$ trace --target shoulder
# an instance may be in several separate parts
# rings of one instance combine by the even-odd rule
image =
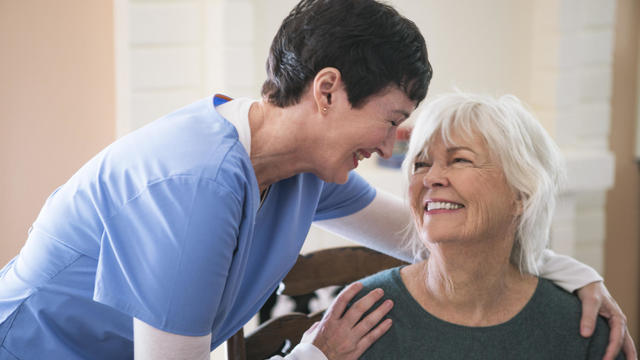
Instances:
[[[347,180],[344,184],[339,184],[328,182],[323,182],[323,192],[327,195],[332,195],[336,193],[344,192],[348,193],[352,191],[363,190],[369,191],[372,187],[364,178],[354,171],[351,171]]]
[[[380,287],[387,295],[395,294],[400,291],[400,285],[402,281],[400,277],[400,271],[401,267],[396,267],[390,269],[384,270],[359,280],[363,284],[363,288],[358,295],[359,298],[365,295],[370,291]]]
[[[381,271],[375,274],[369,276],[357,281],[363,284],[362,290],[348,303],[348,308],[371,291],[379,288],[384,291],[384,296],[370,309],[365,313],[367,314],[382,303],[387,298],[396,298],[398,293],[401,292],[400,287],[396,279],[400,279],[399,272],[400,267],[397,267]]]
[[[371,203],[376,195],[376,191],[369,183],[356,173],[353,170],[349,175],[347,182],[343,184],[337,184],[322,181],[322,187],[315,220],[327,220],[350,215],[362,209]]]
[[[393,281],[397,274],[395,274],[399,271],[400,267],[396,267],[384,270],[383,270],[375,274],[373,274],[362,279],[361,281],[365,287],[369,287],[373,288],[381,286]]]
[[[235,127],[214,111],[211,98],[207,98],[186,106],[146,125],[121,138],[107,148],[100,157],[97,164],[100,184],[108,184],[109,191],[114,199],[123,198],[127,200],[136,195],[152,184],[165,181],[181,186],[190,184],[189,178],[197,183],[203,181],[213,181],[240,195],[255,182],[250,160],[239,140]]]
[[[560,288],[548,279],[540,278],[538,286],[533,296],[526,307],[527,312],[537,317],[537,321],[543,326],[547,326],[555,328],[574,328],[578,329],[581,316],[581,304],[579,299],[574,295]],[[574,332],[579,336],[578,331]]]
[[[539,278],[540,283],[536,291],[535,295],[540,303],[546,306],[553,306],[553,308],[566,312],[575,313],[579,316],[579,314],[581,307],[580,301],[577,296],[564,290],[549,280],[544,278]]]
[[[111,145],[110,156],[120,155],[126,159],[131,159],[128,165],[135,166],[137,161],[157,162],[163,166],[156,169],[147,169],[156,171],[157,175],[180,172],[187,173],[197,171],[202,171],[204,167],[218,164],[227,159],[239,159],[248,157],[239,140],[237,131],[233,124],[226,120],[214,110],[211,98],[205,98],[166,115],[128,134]]]
[[[540,284],[531,302],[533,312],[541,323],[539,324],[551,332],[558,331],[563,333],[558,336],[566,337],[569,342],[569,337],[573,337],[576,341],[588,343],[589,351],[603,354],[607,346],[610,328],[605,318],[598,316],[595,331],[591,338],[587,339],[582,338],[579,333],[579,329],[582,312],[582,305],[580,299],[574,294],[566,291],[556,285],[548,279],[540,278]]]

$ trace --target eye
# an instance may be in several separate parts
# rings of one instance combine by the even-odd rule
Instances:
[[[418,161],[414,163],[413,171],[414,173],[421,169],[422,168],[429,167],[431,166],[429,163],[425,162]]]
[[[471,161],[467,159],[463,158],[454,158],[453,162],[456,163],[471,163]]]

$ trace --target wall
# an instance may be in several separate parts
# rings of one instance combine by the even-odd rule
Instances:
[[[114,103],[113,5],[111,1],[97,0],[69,0],[51,1],[21,0],[17,1],[0,1],[0,82],[0,170],[0,262],[3,265],[16,255],[26,238],[27,231],[47,196],[95,153],[115,138]]]
[[[115,40],[124,42],[124,52],[118,56],[130,74],[130,84],[126,84],[117,92],[130,94],[128,110],[119,115],[119,135],[142,125],[198,96],[205,96],[213,92],[224,92],[232,96],[258,97],[261,85],[264,80],[266,56],[272,39],[282,20],[298,0],[272,0],[268,1],[246,0],[117,0],[125,9],[127,19],[117,26],[129,28],[125,33],[127,39],[119,38]],[[406,0],[388,1],[404,14],[409,14],[425,34],[435,72],[429,96],[459,87],[463,90],[476,91],[487,91],[498,94],[510,92],[529,100],[531,47],[528,41],[521,40],[531,38],[531,2],[527,0],[496,0],[444,2],[437,0],[418,1]],[[457,24],[451,27],[451,19]]]
[[[114,0],[64,0],[56,1],[0,1],[0,168],[0,265],[15,255],[26,238],[26,232],[48,194],[80,166],[115,137],[115,79],[124,71],[131,75],[122,82],[117,95],[126,104],[119,127],[122,134],[167,111],[213,91],[225,91],[233,95],[257,97],[264,74],[264,62],[269,43],[280,22],[296,0],[256,0],[114,1],[126,7],[126,50],[118,55],[123,66],[116,75],[114,57],[114,33],[122,33],[113,27]],[[598,214],[587,213],[594,205],[584,196],[576,201],[578,210],[572,213],[587,220],[569,219],[573,227],[592,223],[589,233],[606,233],[606,257],[602,260],[608,287],[629,316],[632,333],[638,338],[639,175],[630,153],[635,116],[638,33],[638,4],[632,0],[609,1],[589,0],[580,3],[518,0],[461,0],[457,2],[396,0],[389,2],[413,19],[425,34],[435,72],[429,96],[452,89],[453,85],[469,91],[512,92],[533,104],[541,90],[532,59],[545,52],[555,59],[570,59],[577,54],[555,53],[560,49],[577,49],[570,44],[588,43],[595,54],[575,73],[556,72],[551,84],[554,95],[580,92],[580,87],[592,89],[576,103],[599,102],[598,106],[581,108],[589,115],[605,113],[589,121],[587,126],[575,125],[575,116],[555,116],[541,108],[544,126],[566,141],[615,152],[615,185],[607,195],[605,228],[601,195],[594,196]],[[537,52],[541,27],[557,26],[551,47]],[[394,187],[395,176],[367,164],[384,186]],[[611,48],[613,9],[617,15],[613,75],[609,69]],[[588,245],[583,252],[588,260],[601,251],[601,245]],[[605,177],[598,192],[609,186]],[[131,63],[122,60],[133,54]],[[611,96],[611,103],[601,103]],[[560,69],[568,64],[556,63]]]
[[[264,31],[260,26],[265,16],[255,9],[265,5],[268,9],[278,8],[275,3],[246,0],[185,0],[181,1],[151,0],[116,0],[117,12],[117,30],[120,34],[116,41],[119,82],[117,86],[118,100],[118,135],[122,135],[196,99],[215,93],[223,93],[232,96],[258,97],[263,68],[256,74],[256,66],[266,54],[266,50],[256,56],[256,36]]]
[[[634,155],[638,98],[638,77],[640,66],[638,54],[640,37],[640,4],[634,0],[618,0],[616,35],[613,69],[610,147],[615,154],[616,160],[615,185],[607,194],[606,202],[607,222],[605,262],[605,280],[610,291],[627,315],[631,333],[638,344],[640,325],[640,266],[640,168]]]
[[[434,75],[429,92],[429,96],[451,90],[455,87],[470,91],[483,91],[498,94],[510,92],[525,99],[529,98],[529,80],[531,48],[528,40],[531,36],[531,0],[462,0],[452,1],[430,0],[389,0],[388,3],[417,24],[426,39],[430,60],[434,69]],[[256,78],[256,88],[263,80],[265,75],[264,64],[270,43],[280,23],[297,1],[293,0],[274,0],[267,2],[255,1],[255,13],[261,16],[255,16]]]

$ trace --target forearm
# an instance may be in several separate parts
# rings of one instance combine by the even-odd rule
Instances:
[[[394,195],[378,190],[373,202],[360,211],[345,217],[315,222],[317,226],[336,234],[376,250],[406,261],[413,262],[413,255],[411,249],[404,244],[411,216],[407,205],[399,198]],[[570,292],[596,281],[601,281],[602,277],[590,267],[568,256],[557,254],[550,250],[545,250],[539,262],[540,276],[550,279],[559,286]]]
[[[211,334],[200,336],[185,336],[166,332],[155,328],[140,320],[134,318],[134,358],[137,360],[172,360],[176,359],[203,360],[208,360],[210,357]]]
[[[405,246],[404,242],[411,218],[408,208],[401,199],[394,195],[385,192],[378,189],[375,199],[365,208],[349,216],[334,219],[314,222],[314,224],[328,231],[361,244],[370,248],[406,261],[413,261],[413,255],[411,249]]]
[[[539,262],[540,276],[548,279],[567,291],[572,292],[590,283],[597,281],[602,281],[602,277],[592,268],[568,256],[556,254],[551,250],[546,249]]]

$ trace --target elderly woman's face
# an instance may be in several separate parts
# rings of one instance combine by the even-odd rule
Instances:
[[[455,144],[446,145],[438,135],[432,142],[425,159],[416,159],[414,163],[414,172],[410,180],[409,192],[412,210],[419,231],[427,247],[435,243],[463,241],[482,241],[510,237],[515,234],[515,220],[520,209],[515,193],[507,183],[502,168],[490,153],[485,141],[479,136],[474,136],[471,141],[455,135],[451,138]]]

